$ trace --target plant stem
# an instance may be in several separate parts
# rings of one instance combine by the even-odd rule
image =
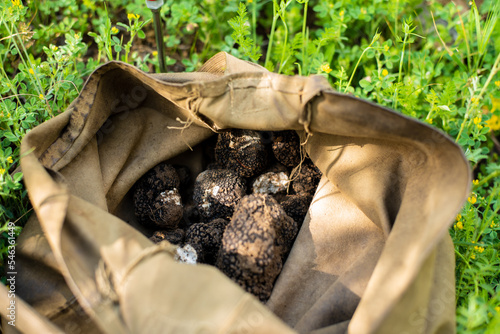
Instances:
[[[308,38],[306,38],[306,28],[307,20],[308,4],[308,0],[304,1],[304,10],[302,28],[302,39],[303,37],[302,44],[302,68],[305,72],[306,71],[308,67],[306,57],[306,53],[308,41]]]
[[[264,66],[266,68],[268,68],[268,66],[272,49],[274,34],[276,26],[277,19],[279,15],[277,13],[277,8],[276,10],[277,5],[276,0],[273,0],[273,18],[270,35],[268,49],[267,48],[266,58]]]

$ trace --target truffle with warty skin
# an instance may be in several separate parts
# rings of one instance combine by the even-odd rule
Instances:
[[[308,195],[287,195],[284,200],[280,203],[287,215],[292,218],[296,222],[299,229],[302,224],[307,213],[312,200],[312,196]]]
[[[196,249],[198,256],[198,263],[214,264],[221,245],[223,233],[228,223],[228,221],[221,218],[218,218],[208,223],[200,223],[191,225],[186,233],[185,243],[192,245],[194,249]]]
[[[161,193],[179,188],[180,181],[175,168],[166,163],[160,163],[141,177],[135,186],[133,199],[134,201],[134,210],[139,223],[146,225],[153,225],[150,216],[153,210],[153,203]]]
[[[263,171],[266,167],[268,163],[268,156],[266,146],[260,133],[256,131],[250,130],[235,129],[227,132],[220,133],[218,139],[215,150],[216,162],[223,165],[227,169],[235,170],[241,177],[251,177]]]
[[[223,235],[222,244],[217,260],[216,265],[221,271],[247,291],[253,294],[263,302],[267,301],[271,293],[274,283],[282,268],[284,254],[288,253],[298,230],[296,222],[292,218],[288,217],[282,208],[272,196],[265,194],[255,194],[245,196],[236,207],[234,214]]]
[[[183,216],[183,209],[181,196],[176,188],[162,192],[161,192],[151,204],[149,209],[150,209],[148,216],[149,218],[156,226],[167,229],[175,229],[178,225]]]
[[[300,150],[300,139],[296,132],[292,130],[287,130],[285,131],[277,131],[273,133],[273,139],[272,150],[277,160],[284,165],[288,167],[295,167],[299,164],[301,159]]]
[[[290,178],[292,181],[292,187],[296,194],[310,195],[314,195],[322,175],[321,171],[309,160],[305,160],[292,174]]]
[[[193,200],[203,221],[209,221],[218,218],[229,218],[233,214],[234,208],[239,201],[246,193],[246,181],[235,172],[227,169],[216,169],[212,170],[207,170],[199,174],[195,181]]]
[[[154,233],[149,239],[155,243],[159,243],[163,241],[167,241],[171,243],[172,244],[178,245],[182,244],[184,240],[185,232],[183,229],[177,228],[179,229],[171,230],[163,230],[155,231]]]

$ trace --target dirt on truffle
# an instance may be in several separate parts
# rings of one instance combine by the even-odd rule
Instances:
[[[293,173],[290,178],[293,180],[292,187],[296,194],[309,195],[314,195],[322,175],[321,171],[309,160],[305,160],[300,167],[297,172]]]
[[[296,222],[291,218],[287,216],[283,209],[274,198],[266,194],[247,195],[240,202],[235,211],[233,216],[224,233],[221,247],[216,264],[218,268],[234,281],[264,302],[270,297],[274,282],[281,270],[283,255],[288,253],[298,230]]]
[[[185,231],[184,230],[179,228],[180,229],[170,230],[165,230],[155,231],[154,233],[149,239],[155,243],[159,243],[163,241],[167,241],[171,243],[176,245],[180,245],[183,243],[185,235]]]
[[[228,219],[233,214],[234,208],[246,192],[246,181],[238,176],[236,172],[226,169],[216,169],[212,170],[207,170],[199,174],[195,181],[193,199],[200,215],[204,221],[209,221],[218,218],[223,218]]]
[[[215,150],[215,156],[217,163],[222,164],[225,168],[233,170],[243,177],[251,177],[263,171],[266,167],[268,163],[268,156],[266,147],[262,136],[259,132],[250,130],[236,130],[220,133]]]
[[[219,218],[207,223],[200,223],[191,225],[186,232],[185,244],[191,244],[195,248],[198,254],[200,263],[202,263],[214,265],[221,245],[224,231],[229,221]]]
[[[278,131],[273,133],[273,139],[272,150],[277,160],[284,165],[288,167],[295,167],[299,164],[301,160],[300,149],[300,139],[296,132],[291,130],[287,130],[285,131]]]
[[[151,219],[151,213],[155,211],[154,204],[155,201],[162,192],[173,190],[178,188],[180,184],[179,177],[174,167],[166,163],[160,163],[148,172],[136,183],[134,191],[134,202],[135,214],[139,223],[148,226],[154,225]]]

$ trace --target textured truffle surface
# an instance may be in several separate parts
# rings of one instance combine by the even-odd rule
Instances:
[[[245,195],[246,189],[246,182],[233,171],[226,169],[217,169],[213,170],[207,170],[199,174],[195,181],[193,199],[200,215],[204,221],[209,221],[218,218],[229,218],[233,214],[234,208],[241,198]]]
[[[300,162],[300,139],[296,132],[291,130],[281,131],[274,132],[274,137],[272,146],[272,150],[277,160],[284,165],[288,167],[293,167],[297,166]]]
[[[318,168],[309,160],[306,160],[300,167],[298,174],[294,173],[291,177],[292,181],[292,187],[296,194],[310,195],[314,195],[315,192],[321,178],[322,174]]]
[[[150,206],[150,211],[148,215],[149,218],[156,226],[168,229],[175,229],[178,225],[183,216],[183,209],[181,196],[176,188],[162,192],[155,199]]]
[[[221,245],[223,233],[229,221],[219,218],[207,223],[200,223],[192,225],[186,232],[186,244],[190,244],[197,250],[198,256],[198,262],[209,264],[214,264]]]
[[[299,228],[302,224],[309,208],[310,204],[312,200],[312,196],[308,195],[288,195],[285,199],[281,204],[286,214],[294,220]]]
[[[160,163],[148,172],[136,183],[134,193],[134,204],[135,214],[140,224],[151,225],[151,212],[155,210],[153,208],[154,202],[161,193],[169,190],[178,189],[180,181],[175,168],[168,164],[164,163]]]
[[[176,229],[174,230],[165,230],[155,231],[153,235],[149,239],[155,243],[159,243],[162,241],[167,241],[173,244],[178,245],[182,244],[184,240],[185,233],[183,229]]]
[[[233,216],[224,233],[221,247],[216,264],[218,268],[234,281],[264,302],[269,298],[276,278],[279,274],[283,265],[282,258],[289,251],[297,232],[297,226],[294,220],[288,217],[280,205],[269,195],[246,195],[240,202],[235,211]]]
[[[234,170],[242,177],[250,177],[262,172],[265,168],[268,162],[267,150],[261,135],[258,131],[236,129],[219,134],[215,152],[216,161],[229,169]]]

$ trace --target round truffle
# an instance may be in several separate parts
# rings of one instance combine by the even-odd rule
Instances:
[[[274,132],[274,137],[272,146],[272,150],[277,160],[284,165],[288,167],[294,167],[299,164],[301,159],[300,154],[300,139],[296,132],[291,130],[281,131]]]
[[[229,218],[233,214],[234,208],[241,198],[245,195],[246,189],[246,184],[245,180],[238,176],[236,172],[226,169],[217,169],[213,170],[207,170],[199,174],[195,181],[193,199],[200,215],[204,221],[209,221],[218,218]]]
[[[177,228],[179,222],[183,216],[183,209],[181,197],[177,189],[175,188],[172,190],[165,191],[160,193],[157,197],[152,203],[150,207],[148,216],[151,221],[156,225],[160,227],[169,229],[173,229]]]
[[[294,220],[288,217],[280,205],[269,195],[246,195],[240,202],[235,211],[233,216],[224,233],[221,247],[216,264],[219,269],[235,282],[264,302],[269,298],[275,281],[281,270],[283,264],[282,259],[284,254],[288,252],[297,232],[297,226]]]
[[[263,171],[268,163],[267,149],[259,132],[250,130],[242,130],[237,129],[219,134],[215,152],[216,161],[224,166],[228,169],[235,170],[241,177],[251,177]]]
[[[308,211],[310,204],[312,200],[312,196],[308,195],[288,195],[281,203],[282,206],[287,215],[292,218],[296,222],[298,227],[300,228]]]
[[[179,187],[180,181],[175,168],[168,164],[164,163],[160,163],[141,177],[135,186],[134,193],[134,204],[135,214],[139,222],[144,225],[151,225],[150,216],[154,200],[163,192],[171,190]]]
[[[200,223],[192,225],[186,232],[186,244],[190,244],[197,250],[199,263],[214,264],[221,245],[223,233],[228,223],[226,220],[219,218],[207,223]]]
[[[296,194],[310,195],[314,195],[315,192],[321,178],[322,174],[318,168],[309,160],[305,160],[298,170],[298,175],[296,171],[290,178],[294,181],[292,181],[292,187]]]
[[[167,241],[171,243],[172,244],[179,245],[183,243],[184,239],[185,233],[183,229],[177,229],[173,230],[165,230],[155,231],[153,235],[149,239],[155,243],[159,243],[163,241]]]

